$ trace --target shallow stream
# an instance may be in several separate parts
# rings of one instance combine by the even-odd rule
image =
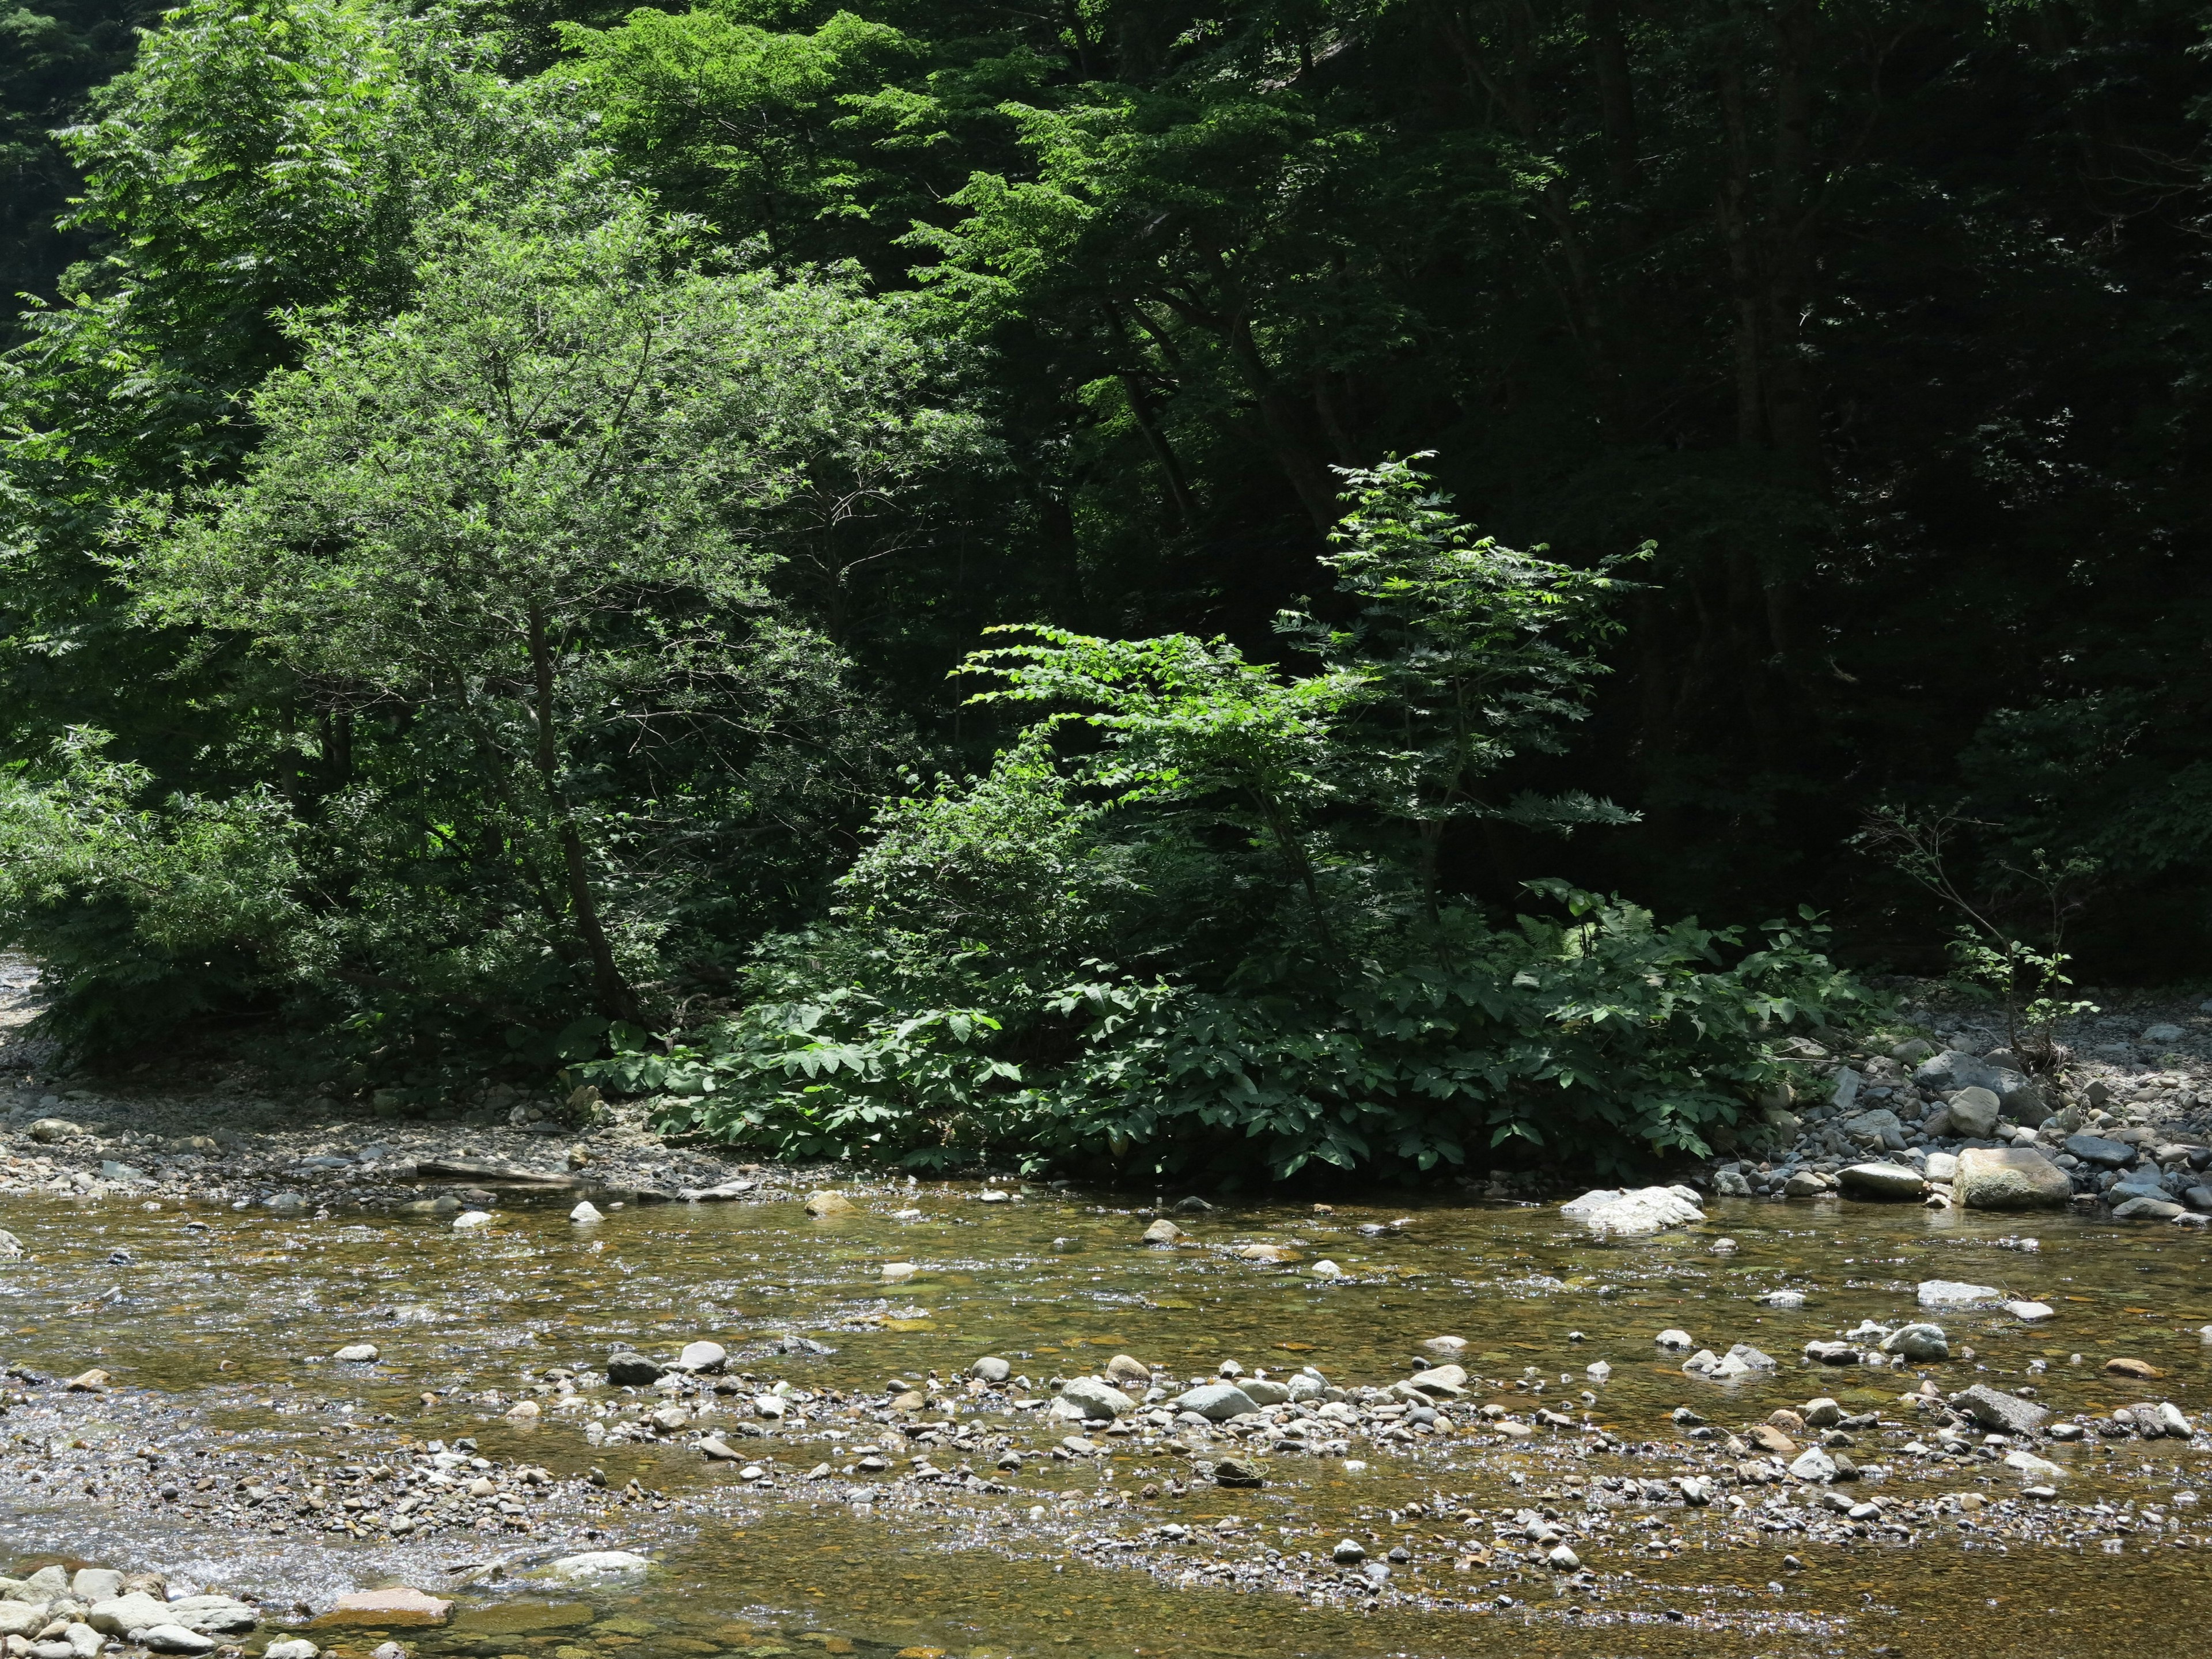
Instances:
[[[1425,1337],[1462,1334],[1469,1372],[1585,1411],[1658,1469],[1680,1444],[1677,1406],[1736,1430],[1818,1395],[1894,1420],[1916,1372],[1815,1367],[1797,1358],[1805,1341],[1911,1316],[1918,1280],[1963,1279],[2050,1303],[2057,1316],[2033,1328],[1996,1310],[1939,1316],[1966,1357],[1924,1369],[1942,1389],[2032,1386],[2060,1416],[2167,1398],[2194,1417],[2211,1407],[2212,1258],[2201,1235],[2056,1217],[2002,1218],[1899,1206],[1716,1202],[1707,1223],[1641,1242],[1595,1243],[1547,1206],[1262,1206],[1183,1218],[1189,1245],[1146,1249],[1128,1196],[1037,1188],[1005,1204],[953,1184],[854,1191],[854,1214],[811,1221],[795,1202],[629,1207],[587,1227],[520,1199],[479,1233],[428,1218],[18,1201],[0,1210],[29,1255],[0,1267],[0,1351],[12,1366],[58,1378],[100,1367],[116,1391],[73,1399],[75,1453],[174,1463],[209,1450],[356,1462],[467,1436],[489,1456],[608,1481],[544,1548],[526,1536],[359,1540],[308,1528],[228,1529],[128,1483],[30,1479],[55,1450],[15,1434],[0,1511],[17,1571],[55,1558],[147,1567],[313,1613],[340,1590],[404,1580],[460,1601],[453,1625],[394,1634],[430,1659],[768,1659],[777,1653],[1135,1656],[1923,1654],[2027,1655],[2191,1647],[2212,1620],[2212,1520],[2175,1498],[2200,1488],[2212,1510],[2212,1456],[2173,1440],[2050,1446],[2069,1504],[2108,1502],[2119,1520],[2092,1536],[2026,1538],[1967,1520],[1900,1541],[1729,1532],[1723,1510],[1662,1512],[1647,1543],[1589,1556],[1605,1593],[1577,1595],[1538,1568],[1464,1567],[1449,1510],[1566,1502],[1591,1465],[1559,1437],[1481,1448],[1446,1435],[1359,1458],[1272,1457],[1263,1488],[1133,1494],[1188,1471],[1139,1444],[1072,1463],[1036,1457],[989,1496],[856,1506],[851,1480],[802,1478],[851,1449],[802,1426],[744,1444],[773,1474],[755,1486],[682,1445],[590,1445],[574,1415],[518,1424],[504,1410],[550,1367],[593,1368],[618,1341],[663,1356],[710,1338],[761,1382],[879,1395],[890,1377],[955,1379],[979,1355],[1001,1355],[1040,1384],[1127,1352],[1194,1378],[1230,1359],[1280,1371],[1310,1364],[1345,1386],[1402,1379]],[[1389,1595],[1370,1606],[1216,1583],[1256,1546],[1326,1551],[1343,1535],[1408,1547]],[[1928,1464],[1869,1446],[1867,1492],[2016,1498],[2025,1481],[2000,1466]],[[1747,1341],[1782,1360],[1778,1373],[1733,1386],[1690,1377],[1651,1339],[1670,1326],[1717,1350]],[[656,1564],[642,1579],[583,1591],[532,1581],[532,1561],[572,1547],[641,1551]],[[1097,1546],[1171,1522],[1193,1529],[1171,1570]],[[1238,1261],[1225,1248],[1259,1241],[1295,1250],[1282,1266]],[[2147,1361],[2160,1380],[2123,1382],[2100,1369],[2115,1355]],[[355,1629],[319,1638],[363,1658],[386,1632]],[[326,1358],[362,1340],[382,1349],[373,1368]],[[1779,1312],[1757,1298],[1784,1287],[1807,1292],[1802,1310]],[[884,1262],[912,1261],[915,1276],[886,1286]],[[1346,1271],[1328,1283],[1309,1271],[1324,1255]]]

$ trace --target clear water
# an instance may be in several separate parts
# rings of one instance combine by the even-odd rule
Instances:
[[[1819,1545],[1787,1534],[1732,1542],[1723,1510],[1664,1512],[1678,1548],[1594,1556],[1609,1586],[1602,1599],[1559,1595],[1545,1575],[1457,1571],[1446,1522],[1390,1525],[1389,1512],[1443,1491],[1479,1507],[1559,1499],[1567,1474],[1595,1472],[1557,1444],[1483,1451],[1441,1441],[1352,1474],[1340,1460],[1274,1459],[1266,1489],[1100,1503],[1182,1471],[1134,1446],[1089,1466],[1032,1462],[1010,1493],[858,1516],[832,1492],[793,1481],[764,1497],[677,1446],[588,1447],[574,1419],[518,1426],[476,1397],[555,1364],[591,1365],[618,1339],[665,1354],[698,1336],[721,1341],[761,1379],[860,1391],[998,1353],[1037,1380],[1127,1352],[1194,1377],[1233,1358],[1249,1367],[1314,1364],[1340,1383],[1394,1381],[1425,1336],[1462,1334],[1478,1377],[1542,1376],[1551,1394],[1636,1443],[1675,1439],[1666,1413],[1683,1402],[1732,1427],[1819,1394],[1891,1415],[1909,1376],[1799,1366],[1804,1341],[1911,1314],[1917,1280],[1964,1279],[2051,1303],[2059,1316],[2033,1328],[1995,1311],[1940,1316],[1978,1357],[1931,1368],[1941,1387],[2031,1385],[2061,1414],[2166,1397],[2204,1411],[2212,1266],[2201,1235],[2056,1218],[2005,1218],[1875,1205],[1716,1204],[1708,1224],[1639,1243],[1595,1243],[1547,1209],[1346,1202],[1326,1217],[1285,1206],[1179,1218],[1204,1246],[1267,1241],[1300,1251],[1291,1266],[1254,1266],[1209,1248],[1145,1249],[1127,1195],[1037,1190],[1003,1206],[955,1185],[857,1194],[858,1214],[813,1222],[793,1203],[622,1210],[586,1231],[556,1206],[507,1209],[489,1233],[457,1233],[437,1221],[15,1202],[0,1210],[32,1257],[0,1267],[0,1323],[9,1361],[61,1376],[98,1364],[125,1392],[86,1409],[85,1436],[368,1457],[380,1446],[472,1434],[487,1454],[665,1490],[668,1507],[609,1504],[599,1545],[658,1554],[644,1583],[585,1595],[476,1583],[451,1627],[403,1635],[423,1654],[635,1659],[942,1650],[960,1656],[1626,1654],[2018,1653],[2189,1646],[2212,1617],[2212,1555],[2148,1527],[2072,1545],[1939,1526],[1911,1544]],[[10,1486],[0,1510],[18,1560],[51,1554],[160,1566],[284,1602],[404,1577],[422,1581],[487,1555],[452,1534],[407,1553],[320,1535],[216,1537],[162,1506]],[[1390,1605],[1372,1613],[1196,1582],[1210,1543],[1180,1550],[1180,1577],[1088,1564],[1069,1541],[1176,1520],[1203,1529],[1232,1512],[1247,1524],[1218,1547],[1247,1560],[1252,1539],[1320,1551],[1344,1534],[1419,1544]],[[2166,1505],[2212,1471],[2176,1441],[2045,1449],[2069,1468],[2065,1501]],[[1731,1390],[1684,1376],[1650,1338],[1673,1325],[1717,1350],[1746,1340],[1784,1361],[1778,1376]],[[1923,1472],[1887,1455],[1890,1497],[2019,1490],[2004,1470]],[[385,1353],[366,1376],[319,1358],[362,1339]],[[2159,1382],[2117,1382],[2100,1368],[2118,1353],[2160,1368]],[[798,1473],[836,1449],[800,1443],[770,1449],[777,1467]],[[761,1357],[784,1334],[810,1336],[836,1352]],[[1803,1310],[1778,1313],[1755,1298],[1785,1285],[1809,1293]],[[1325,1255],[1349,1277],[1322,1285],[1301,1270]],[[921,1272],[886,1291],[880,1266],[896,1259]],[[1401,1231],[1368,1238],[1358,1225],[1404,1218]],[[364,1659],[377,1632],[339,1641]]]

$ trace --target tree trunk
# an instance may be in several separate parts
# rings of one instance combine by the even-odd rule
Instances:
[[[544,610],[533,605],[528,617],[529,647],[536,691],[536,763],[546,809],[556,815],[565,876],[575,924],[590,961],[599,1012],[611,1019],[636,1020],[637,1013],[633,995],[622,977],[605,933],[591,882],[580,835],[561,796],[558,776],[558,753],[553,695],[555,673]]]

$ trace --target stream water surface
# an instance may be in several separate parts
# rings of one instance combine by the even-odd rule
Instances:
[[[2190,1650],[2212,1621],[2212,1521],[2181,1495],[2212,1488],[2212,1457],[2176,1440],[2051,1445],[2067,1505],[2107,1503],[2118,1521],[2086,1537],[1964,1524],[1838,1542],[1728,1529],[1727,1507],[1662,1515],[1650,1544],[1590,1556],[1608,1591],[1577,1596],[1542,1571],[1465,1570],[1437,1509],[1571,1502],[1593,1467],[1559,1439],[1479,1447],[1445,1436],[1399,1450],[1270,1460],[1264,1488],[1127,1496],[1178,1469],[1134,1444],[1081,1464],[1034,1459],[996,1494],[946,1504],[854,1505],[849,1483],[799,1478],[845,1449],[796,1430],[760,1451],[786,1479],[753,1487],[678,1444],[590,1445],[574,1416],[514,1423],[486,1393],[519,1394],[550,1366],[593,1367],[619,1342],[665,1356],[695,1338],[720,1341],[760,1381],[880,1395],[888,1378],[957,1377],[979,1355],[1000,1355],[1040,1383],[1128,1352],[1194,1378],[1233,1358],[1248,1368],[1313,1366],[1342,1386],[1402,1379],[1425,1337],[1461,1334],[1477,1378],[1546,1382],[1548,1397],[1665,1461],[1679,1405],[1734,1429],[1818,1395],[1899,1422],[1913,1372],[1813,1367],[1797,1358],[1805,1341],[1912,1316],[1919,1280],[1963,1279],[2050,1303],[2057,1316],[2031,1327],[1995,1309],[1940,1316],[1964,1356],[1927,1370],[1941,1389],[2031,1386],[2060,1417],[2167,1398],[2193,1416],[2207,1409],[2212,1262],[2202,1235],[2050,1216],[2029,1220],[1863,1204],[1715,1203],[1708,1223],[1638,1242],[1594,1242],[1550,1207],[1340,1203],[1329,1215],[1264,1206],[1186,1218],[1186,1248],[1145,1249],[1128,1196],[1038,1188],[1003,1204],[957,1184],[855,1192],[854,1213],[817,1222],[792,1202],[625,1208],[588,1227],[520,1200],[477,1233],[423,1218],[19,1201],[0,1211],[27,1255],[0,1268],[0,1325],[9,1364],[53,1376],[101,1367],[117,1390],[83,1407],[76,1437],[125,1453],[143,1441],[358,1462],[466,1435],[487,1455],[665,1493],[588,1515],[595,1547],[642,1551],[655,1562],[643,1579],[585,1591],[535,1584],[514,1543],[444,1537],[404,1551],[315,1531],[218,1533],[171,1503],[9,1480],[0,1491],[0,1524],[19,1568],[59,1558],[142,1566],[313,1610],[337,1591],[406,1577],[465,1585],[451,1626],[394,1634],[433,1659],[767,1659],[776,1653],[1136,1656],[2021,1654]],[[1322,1553],[1340,1535],[1411,1546],[1389,1596],[1369,1607],[1212,1583],[1196,1543],[1173,1572],[1070,1546],[1105,1531],[1131,1538],[1174,1521],[1232,1557],[1255,1541]],[[2000,1467],[1927,1464],[1869,1444],[1859,1459],[1887,1471],[1861,1492],[2016,1499],[2025,1481]],[[1686,1376],[1652,1337],[1672,1326],[1717,1350],[1747,1341],[1782,1360],[1779,1372],[1730,1387]],[[1251,1241],[1290,1246],[1296,1261],[1259,1266],[1227,1253]],[[2148,1362],[2160,1379],[2120,1382],[2101,1370],[2114,1355]],[[374,1368],[337,1366],[326,1356],[362,1340],[383,1351]],[[1784,1287],[1807,1293],[1802,1310],[1777,1311],[1758,1297]],[[337,1650],[363,1656],[386,1632],[349,1631]],[[19,1434],[9,1449],[19,1468],[43,1455]],[[1324,1255],[1346,1271],[1328,1283],[1309,1271]],[[918,1269],[886,1289],[886,1261]]]

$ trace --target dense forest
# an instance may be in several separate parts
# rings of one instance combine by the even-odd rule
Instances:
[[[1010,1146],[1090,1162],[1427,1170],[1522,1145],[1705,1148],[1772,1083],[1774,1035],[1862,1005],[1851,969],[1940,968],[1954,921],[1913,879],[1941,832],[1944,880],[1997,934],[2049,951],[2059,919],[2090,978],[2187,978],[2212,947],[2212,741],[2208,682],[2206,15],[2168,0],[1243,0],[1231,7],[759,0],[623,11],[580,0],[208,0],[168,12],[40,0],[6,19],[0,260],[17,302],[0,375],[0,941],[33,952],[58,987],[52,1029],[85,1055],[242,1042],[404,1101],[492,1065],[674,1091],[704,1129],[786,1152],[963,1163]]]

